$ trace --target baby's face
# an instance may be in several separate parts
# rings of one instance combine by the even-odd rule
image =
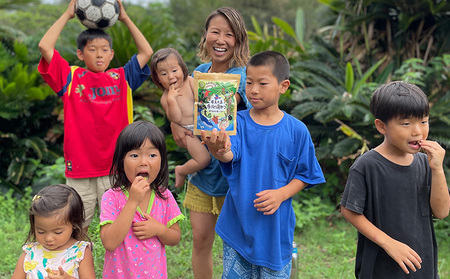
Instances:
[[[166,59],[163,60],[158,63],[156,69],[158,78],[160,82],[165,89],[169,89],[169,86],[173,84],[175,89],[182,88],[184,81],[184,75],[183,71],[178,62],[177,58],[173,55],[169,55]]]

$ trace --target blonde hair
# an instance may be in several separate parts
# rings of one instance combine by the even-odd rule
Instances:
[[[198,46],[198,51],[197,55],[203,63],[211,62],[211,57],[208,52],[206,46],[206,38],[208,29],[211,21],[214,17],[219,16],[224,16],[228,21],[233,31],[236,41],[236,46],[234,50],[234,54],[230,61],[228,66],[229,68],[236,67],[245,67],[250,56],[250,52],[248,44],[248,39],[247,32],[243,18],[239,11],[233,8],[229,7],[223,7],[214,11],[210,14],[206,20],[205,25],[202,36],[200,42]]]

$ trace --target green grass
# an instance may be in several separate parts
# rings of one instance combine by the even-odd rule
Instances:
[[[357,235],[356,230],[337,213],[330,212],[327,218],[320,218],[304,226],[302,230],[296,230],[295,239],[298,245],[299,265],[299,278],[305,279],[314,278],[337,278],[341,279],[354,278],[353,271],[355,262],[356,240]],[[1,257],[0,272],[0,278],[10,278],[15,267],[17,259],[21,253],[21,247],[27,235],[29,226],[27,218],[27,213],[30,196],[27,202],[13,200],[10,195],[0,195],[0,253]],[[166,247],[167,254],[168,278],[193,278],[191,265],[192,235],[190,222],[188,218],[180,222],[182,237],[180,243],[173,247]],[[438,267],[441,278],[450,278],[450,217],[436,222],[436,232],[439,249],[439,260]],[[89,233],[91,239],[94,243],[94,256],[97,278],[101,278],[104,251],[96,228],[98,224],[98,216],[96,216],[90,228]],[[221,278],[222,268],[222,241],[216,234],[216,240],[213,247],[214,278]],[[183,213],[188,217],[188,212],[182,208]]]

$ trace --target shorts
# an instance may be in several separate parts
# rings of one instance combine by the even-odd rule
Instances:
[[[274,279],[278,278],[283,279],[289,279],[291,272],[292,260],[284,266],[282,270],[278,271],[262,266],[255,265],[250,263],[245,259],[234,249],[230,246],[223,240],[223,270],[222,279],[249,279],[253,278],[268,279]]]
[[[104,192],[111,188],[110,180],[110,176],[99,176],[101,177],[81,178],[66,178],[66,184],[72,187],[77,191],[81,198],[83,202],[84,207],[85,219],[83,227],[88,227],[92,221],[94,216],[97,202],[100,210],[101,199]]]
[[[225,199],[225,196],[221,196],[217,197],[211,196],[203,192],[198,188],[194,185],[188,181],[188,184],[185,199],[183,203],[184,207],[197,212],[204,213],[213,213],[211,214],[219,215]]]

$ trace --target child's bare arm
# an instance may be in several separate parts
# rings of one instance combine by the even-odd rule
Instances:
[[[443,167],[443,162],[445,154],[445,150],[437,142],[425,140],[420,143],[422,148],[426,151],[428,159],[429,164],[432,171],[431,193],[430,198],[430,204],[433,214],[437,218],[442,219],[448,216],[450,208],[450,199],[449,190],[447,184]]]
[[[157,236],[160,241],[165,245],[173,246],[179,243],[181,236],[181,232],[178,223],[173,224],[172,226],[168,227],[159,222],[148,214],[144,212],[143,214],[146,219],[145,221],[139,222],[133,224],[133,231],[137,238],[141,240],[147,239],[152,237]]]
[[[341,206],[341,212],[345,219],[351,223],[359,232],[385,250],[388,255],[399,265],[406,274],[409,274],[408,266],[414,273],[418,267],[420,270],[422,261],[419,255],[412,249],[409,246],[390,237],[370,222],[364,215],[356,213]]]
[[[210,136],[207,137],[205,131],[201,131],[201,138],[203,143],[207,145],[210,152],[216,159],[222,162],[227,163],[232,160],[234,156],[230,149],[231,145],[230,139],[226,133],[223,128],[219,133],[216,129],[213,129]]]
[[[113,223],[107,224],[102,226],[100,230],[100,236],[102,243],[106,250],[110,251],[114,251],[123,241],[132,225],[133,219],[138,206],[145,196],[146,192],[150,191],[150,187],[148,182],[146,178],[138,176],[133,181],[131,186],[129,190],[129,196],[127,201],[125,205],[120,213]]]
[[[264,215],[270,215],[276,212],[282,202],[288,199],[296,194],[305,188],[308,184],[305,183],[297,179],[293,179],[290,183],[278,189],[266,190],[260,192],[255,195],[259,198],[254,199],[254,207],[259,211],[264,212]]]
[[[40,51],[43,57],[47,63],[50,63],[52,59],[56,43],[58,38],[60,34],[67,22],[75,16],[75,0],[71,0],[71,1],[67,9],[60,17],[48,30],[44,35],[38,45]]]
[[[129,30],[135,42],[138,52],[137,59],[141,68],[143,68],[148,62],[153,54],[153,50],[148,42],[144,36],[141,32],[126,13],[121,0],[118,0],[119,5],[120,9],[119,20],[125,24]]]
[[[26,274],[24,271],[24,263],[25,253],[23,252],[19,258],[14,271],[13,275],[12,275],[11,279],[24,279],[26,278]]]
[[[83,259],[80,263],[78,271],[80,279],[88,279],[95,278],[95,272],[94,261],[92,252],[91,247],[87,247],[85,251],[85,254]]]

